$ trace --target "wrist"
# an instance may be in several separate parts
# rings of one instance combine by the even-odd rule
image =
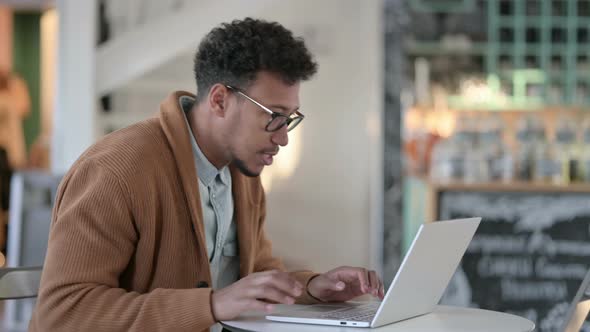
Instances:
[[[319,302],[326,302],[318,296],[313,294],[311,290],[312,287],[310,287],[314,279],[319,276],[319,274],[310,278],[306,286],[306,291],[308,296],[315,300]]]
[[[217,317],[218,313],[216,312],[215,305],[216,302],[214,298],[214,290],[212,289],[210,293],[210,308],[212,317],[215,322],[219,322],[220,321]]]

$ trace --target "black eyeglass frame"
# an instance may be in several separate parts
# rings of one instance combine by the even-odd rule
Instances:
[[[296,115],[292,117],[273,111],[259,102],[249,96],[239,89],[229,85],[224,86],[230,90],[237,93],[250,101],[259,107],[264,111],[270,114],[271,118],[264,129],[268,132],[275,132],[279,130],[285,126],[287,126],[287,131],[290,131],[297,127],[305,117],[300,111],[294,111]],[[285,122],[282,122],[277,128],[271,129],[273,130],[269,129],[274,120],[278,118]]]

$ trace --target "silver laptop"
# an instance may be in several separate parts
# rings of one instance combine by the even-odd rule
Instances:
[[[410,247],[382,302],[331,304],[322,304],[303,306],[265,316],[268,320],[284,322],[359,327],[377,327],[432,312],[439,301],[467,248],[482,218],[469,218],[429,223],[421,226]]]

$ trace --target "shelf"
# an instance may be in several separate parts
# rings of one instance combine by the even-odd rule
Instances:
[[[479,191],[484,192],[538,192],[575,193],[590,193],[590,183],[582,183],[556,184],[540,182],[519,182],[503,183],[499,182],[479,183],[450,182],[446,183],[435,182],[427,180],[428,183],[433,191],[471,191],[475,192]]]
[[[458,48],[455,44],[435,41],[430,42],[420,41],[407,41],[404,46],[407,53],[411,55],[439,55],[456,54],[479,55],[485,55],[487,51],[487,45],[484,43],[467,43]]]

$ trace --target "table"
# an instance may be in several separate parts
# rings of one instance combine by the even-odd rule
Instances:
[[[373,329],[365,328],[283,323],[269,321],[264,319],[264,313],[254,312],[245,314],[232,321],[225,321],[221,324],[227,329],[233,332],[264,332],[271,331],[294,332],[352,332],[356,331],[391,332],[432,332],[436,331],[445,332],[522,332],[532,332],[535,327],[534,323],[524,318],[509,314],[480,309],[445,306],[437,306],[432,313]],[[276,305],[279,311],[283,305]]]

